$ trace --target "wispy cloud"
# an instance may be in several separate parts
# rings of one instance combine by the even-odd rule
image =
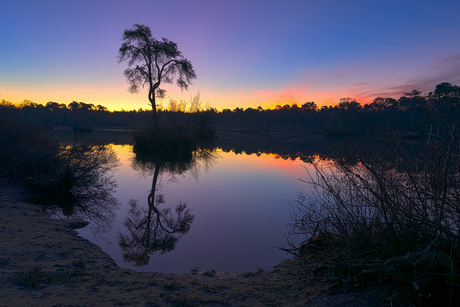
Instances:
[[[375,84],[364,88],[361,92],[357,91],[357,94],[367,98],[378,97],[389,97],[398,98],[403,95],[404,92],[408,92],[414,89],[427,93],[434,90],[436,85],[442,82],[449,82],[456,85],[460,84],[460,53],[454,54],[441,59],[430,65],[420,70],[417,75],[410,77],[404,84],[389,84],[385,86],[380,86]]]

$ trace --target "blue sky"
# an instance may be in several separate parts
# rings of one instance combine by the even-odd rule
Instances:
[[[399,98],[403,92],[415,89],[428,93],[440,82],[460,83],[460,1],[449,0],[427,1],[352,1],[269,0],[197,1],[172,0],[77,1],[1,0],[0,8],[0,98],[18,103],[25,99],[40,103],[55,101],[67,104],[74,100],[107,106],[110,110],[149,108],[146,90],[134,95],[127,92],[127,83],[122,74],[125,64],[118,64],[116,58],[123,31],[138,23],[149,26],[157,38],[166,37],[177,43],[184,56],[192,62],[198,77],[186,93],[174,87],[166,87],[168,96],[174,99],[188,99],[199,91],[202,100],[219,109],[241,107],[271,107],[280,104],[314,101],[319,105],[336,104],[341,97],[352,97],[365,104],[378,96]]]

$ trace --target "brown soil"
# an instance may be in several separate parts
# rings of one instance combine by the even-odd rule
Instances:
[[[316,275],[312,273],[313,269],[323,266],[325,260],[317,259],[294,259],[283,261],[271,271],[262,271],[242,273],[209,271],[205,272],[192,272],[187,274],[143,273],[120,268],[114,261],[97,246],[78,236],[74,228],[78,227],[82,221],[70,220],[54,220],[44,217],[37,206],[20,201],[21,191],[2,184],[0,191],[0,306],[116,306],[120,305],[139,306],[347,306],[394,306],[398,297],[395,291],[388,287],[374,286],[347,289],[334,286],[337,280],[332,280],[325,275]]]

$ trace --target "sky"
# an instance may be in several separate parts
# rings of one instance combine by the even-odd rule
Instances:
[[[26,99],[43,104],[52,101],[66,104],[76,101],[106,106],[110,110],[150,109],[147,88],[136,94],[130,94],[123,72],[127,63],[118,63],[117,57],[124,29],[131,29],[136,22],[150,27],[155,38],[165,37],[176,43],[184,56],[193,63],[197,78],[186,92],[174,86],[165,86],[167,97],[161,102],[166,106],[169,99],[188,100],[199,93],[202,102],[218,109],[255,108],[313,101],[319,106],[337,104],[340,98],[350,97],[365,105],[378,96],[397,98],[414,89],[427,93],[444,81],[460,86],[460,0],[412,1],[338,0],[112,0],[0,0],[0,98],[17,104]]]

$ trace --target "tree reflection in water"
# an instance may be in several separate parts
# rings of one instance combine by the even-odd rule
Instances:
[[[148,264],[152,254],[158,252],[162,254],[174,250],[180,238],[190,230],[194,217],[190,212],[185,202],[181,202],[175,207],[174,211],[170,208],[159,208],[165,201],[165,196],[159,192],[161,188],[161,177],[165,174],[169,175],[168,182],[177,181],[177,177],[189,174],[197,179],[200,171],[209,169],[217,158],[216,149],[199,149],[193,153],[176,158],[162,158],[137,154],[132,163],[132,168],[144,176],[153,174],[152,187],[147,199],[149,208],[142,207],[137,199],[130,199],[129,204],[128,215],[123,224],[127,230],[127,234],[119,233],[119,244],[123,252],[123,257],[126,262],[130,262],[137,266],[144,266]]]
[[[42,207],[46,216],[58,218],[78,218],[89,222],[89,227],[94,235],[101,236],[112,229],[114,220],[116,216],[115,212],[119,207],[118,200],[114,197],[115,189],[117,185],[113,175],[119,164],[116,154],[110,146],[96,145],[72,145],[61,148],[59,155],[60,162],[59,168],[55,171],[62,175],[59,186],[52,189],[52,193],[48,192],[44,197],[38,199],[41,204],[46,204]]]

